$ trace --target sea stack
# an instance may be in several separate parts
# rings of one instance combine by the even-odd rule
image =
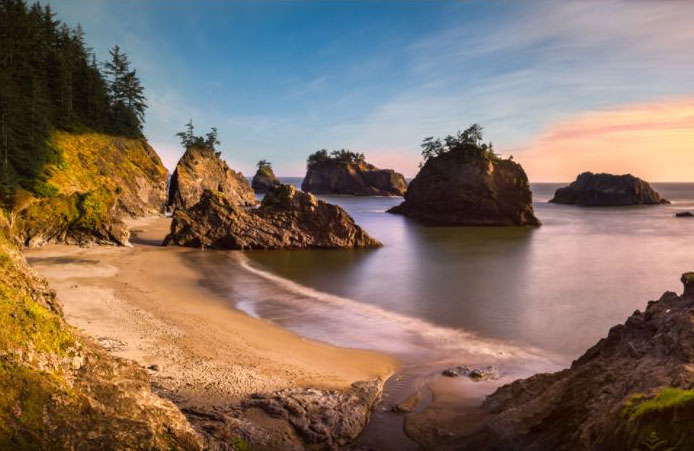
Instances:
[[[380,169],[365,161],[364,154],[342,150],[329,153],[325,150],[321,150],[309,156],[307,163],[307,172],[301,186],[302,190],[316,194],[337,194],[361,196],[379,195],[384,196],[402,196],[407,189],[407,183],[403,175],[391,169]]]
[[[219,153],[210,148],[188,147],[179,161],[171,178],[169,188],[168,207],[172,209],[187,209],[198,203],[204,190],[215,190],[235,204],[245,206],[257,205],[255,194],[245,177],[241,173],[231,170],[226,162],[220,158]]]
[[[233,202],[227,197],[215,190],[205,190],[199,203],[187,210],[179,209],[174,211],[171,232],[164,241],[164,245],[173,244],[190,247],[221,249],[238,249],[242,250],[263,249],[346,248],[377,247],[382,244],[368,235],[341,207],[318,200],[311,194],[298,190],[290,185],[282,185],[269,190],[258,209],[246,209]]]
[[[257,165],[257,170],[252,180],[251,187],[257,193],[266,193],[272,188],[281,185],[281,183],[274,173],[271,163],[265,160],[260,160]]]
[[[392,213],[402,214],[432,225],[501,226],[540,226],[540,221],[535,217],[532,202],[532,195],[527,177],[521,165],[509,159],[502,159],[495,155],[491,147],[470,138],[467,131],[457,138],[449,137],[445,146],[438,140],[427,139],[423,146],[428,157],[424,165],[409,186],[403,203],[388,211]]]
[[[590,172],[584,172],[578,176],[574,182],[567,186],[557,190],[554,197],[549,201],[555,203],[568,204],[584,206],[617,206],[640,205],[666,204],[670,203],[661,197],[647,182],[630,174],[622,175],[617,175],[602,173],[595,174]]]

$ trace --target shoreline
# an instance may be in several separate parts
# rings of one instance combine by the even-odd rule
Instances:
[[[354,382],[379,379],[379,388],[401,365],[394,357],[372,351],[344,348],[305,338],[265,320],[254,318],[234,308],[230,303],[201,284],[204,276],[184,262],[183,255],[201,250],[159,246],[168,230],[170,218],[154,217],[130,221],[129,225],[135,236],[132,247],[93,246],[89,248],[64,245],[51,245],[24,253],[31,266],[47,278],[62,304],[67,322],[90,336],[115,355],[135,361],[149,370],[155,390],[176,403],[189,418],[197,412],[204,418],[238,416],[243,402],[256,392],[268,393],[280,390],[310,388],[322,390],[349,391]],[[255,418],[262,425],[269,418]],[[253,415],[259,415],[258,409],[251,409]]]

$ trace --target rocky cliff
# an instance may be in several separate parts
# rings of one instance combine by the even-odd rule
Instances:
[[[694,449],[694,431],[691,427],[694,414],[694,272],[682,275],[684,290],[682,296],[667,291],[658,301],[651,301],[644,312],[635,311],[624,324],[613,327],[606,336],[572,364],[570,368],[553,374],[541,374],[503,386],[486,400],[484,406],[491,416],[485,430],[460,445],[485,443],[494,449],[519,450],[567,450],[586,449],[599,450]]]
[[[555,203],[572,204],[586,206],[618,206],[644,204],[663,204],[669,202],[661,197],[648,183],[630,174],[624,175],[615,175],[602,173],[596,174],[586,172],[579,175],[576,180],[569,185],[557,190],[554,197],[549,201]]]
[[[393,208],[388,212],[402,214],[424,222],[436,225],[506,226],[540,225],[539,220],[535,217],[532,202],[532,195],[527,177],[522,167],[513,161],[500,159],[471,145],[454,149],[435,157],[429,158],[408,187],[404,202]]]
[[[64,322],[58,301],[43,279],[29,269],[19,251],[19,242],[14,239],[4,215],[0,212],[0,449],[59,449],[140,450],[163,449],[202,450],[201,440],[177,408],[170,402],[162,399],[151,392],[148,374],[134,363],[113,357]]]
[[[281,185],[279,179],[275,176],[274,172],[271,167],[267,166],[259,167],[254,176],[251,185],[253,190],[257,193],[265,193],[274,187]]]
[[[129,234],[122,222],[123,218],[161,213],[166,200],[167,171],[156,153],[144,140],[123,138],[93,133],[73,134],[65,132],[54,132],[48,142],[50,152],[49,161],[41,177],[37,178],[34,189],[35,195],[19,189],[9,201],[9,218],[15,235],[27,246],[39,246],[45,243],[62,242],[71,244],[104,243],[127,244]]]
[[[265,196],[259,208],[254,210],[245,209],[218,192],[211,190],[204,191],[200,202],[187,210],[177,209],[174,213],[170,233],[163,244],[175,244],[183,246],[222,249],[269,249],[292,248],[347,248],[380,246],[379,242],[368,235],[341,207],[318,200],[311,194],[299,191],[288,184],[271,189]]]
[[[257,204],[255,194],[245,177],[241,174],[230,169],[226,162],[211,150],[191,147],[187,149],[179,161],[171,178],[169,187],[168,206],[174,209],[188,209],[200,201],[203,191],[208,190],[215,190],[221,193],[232,202],[238,205],[252,206]]]
[[[407,188],[407,183],[403,175],[398,173],[391,169],[379,169],[367,163],[346,163],[331,161],[309,166],[301,187],[302,190],[316,194],[338,194],[364,196],[372,195],[389,196],[403,196]]]

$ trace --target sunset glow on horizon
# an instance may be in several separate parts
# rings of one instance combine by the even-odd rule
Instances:
[[[650,181],[694,182],[694,98],[632,105],[616,109],[587,113],[570,120],[561,122],[552,126],[529,144],[515,151],[516,160],[523,164],[531,182],[572,181],[579,173],[587,171],[621,174],[630,173]]]

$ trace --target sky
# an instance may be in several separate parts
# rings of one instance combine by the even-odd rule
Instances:
[[[694,181],[694,0],[476,1],[315,1],[47,0],[60,19],[73,27],[80,23],[99,60],[106,60],[109,48],[117,43],[127,53],[144,85],[149,104],[144,133],[171,171],[184,151],[175,136],[191,118],[199,135],[217,126],[224,157],[233,168],[252,175],[257,160],[270,160],[279,176],[303,176],[306,157],[319,148],[360,150],[376,166],[393,168],[409,177],[416,175],[421,158],[419,145],[426,136],[445,136],[476,122],[484,126],[485,136],[503,156],[511,155],[524,166],[531,182],[568,181],[583,171],[632,173],[651,181]]]

